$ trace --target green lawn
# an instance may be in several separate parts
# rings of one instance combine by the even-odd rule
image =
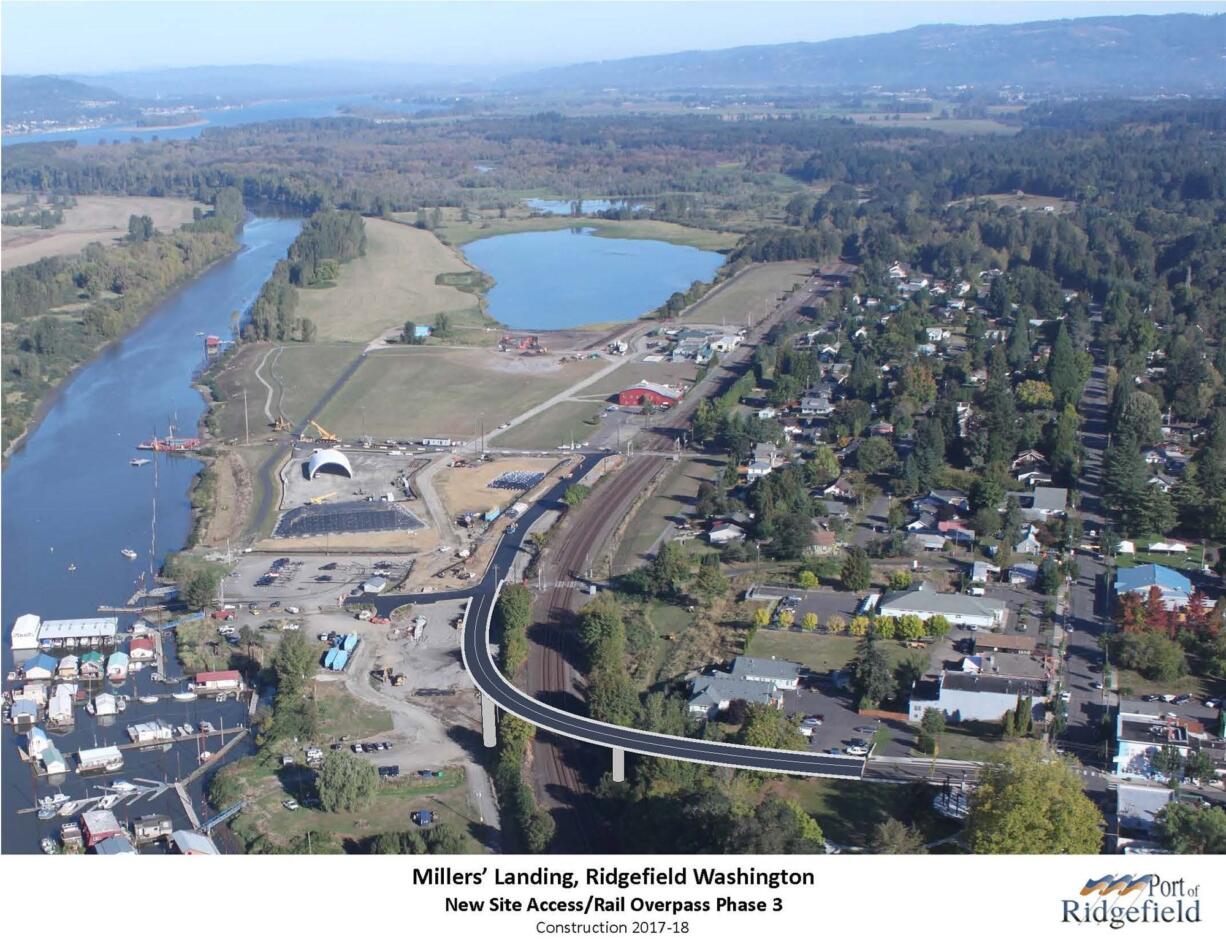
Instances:
[[[1116,676],[1116,687],[1122,695],[1138,697],[1150,693],[1172,693],[1176,694],[1191,693],[1199,699],[1220,695],[1223,683],[1211,677],[1188,674],[1171,680],[1149,680],[1133,669],[1113,668]]]
[[[1020,742],[1023,738],[1005,738],[999,735],[1000,725],[994,722],[970,722],[960,725],[949,724],[939,740],[939,758],[987,762],[1008,745]],[[926,757],[930,754],[921,753],[912,742],[909,752],[911,756]],[[913,735],[918,733],[917,728],[910,728]]]
[[[318,685],[318,700],[321,724],[321,733],[319,739],[323,742],[333,742],[347,735],[354,740],[361,740],[391,731],[394,726],[392,715],[388,710],[358,699],[341,689],[338,684]]]
[[[498,447],[518,449],[538,449],[553,450],[562,444],[569,444],[571,440],[582,443],[595,428],[589,421],[599,418],[603,413],[603,406],[587,401],[568,401],[552,406],[529,420],[491,439],[491,443]]]
[[[827,673],[846,667],[854,658],[861,639],[847,635],[834,635],[814,633],[774,631],[763,629],[757,631],[747,652],[752,657],[771,657],[799,662],[816,673]],[[927,654],[927,651],[915,651],[896,641],[877,641],[877,645],[893,666],[909,653]]]

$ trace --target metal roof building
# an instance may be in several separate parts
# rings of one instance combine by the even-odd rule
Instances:
[[[39,645],[45,647],[78,647],[82,646],[113,643],[118,633],[118,620],[115,616],[114,617],[90,618],[42,621],[38,633]]]
[[[317,474],[321,472],[332,473],[339,473],[349,478],[353,477],[352,467],[347,457],[340,451],[334,448],[327,448],[313,451],[307,463],[308,480],[314,480]]]
[[[38,633],[41,622],[39,616],[32,614],[23,614],[16,619],[11,630],[11,645],[14,650],[34,649],[38,647]]]
[[[880,614],[884,616],[900,617],[906,615],[915,615],[925,620],[935,615],[942,615],[952,624],[960,624],[980,628],[987,628],[1002,625],[1005,619],[1006,607],[1004,602],[988,597],[936,592],[923,588],[886,595],[881,601]]]
[[[221,853],[210,838],[202,833],[186,830],[176,830],[171,836],[175,847],[180,854],[187,855],[217,855]]]

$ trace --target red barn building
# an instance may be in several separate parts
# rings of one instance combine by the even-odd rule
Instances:
[[[663,385],[651,383],[645,380],[621,391],[618,396],[618,404],[625,406],[641,405],[646,401],[658,407],[670,407],[681,399],[681,394],[679,390]]]

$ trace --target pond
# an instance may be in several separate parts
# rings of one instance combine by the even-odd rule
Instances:
[[[724,261],[723,254],[655,240],[598,237],[592,228],[572,228],[549,231],[508,234],[474,241],[461,248],[471,263],[497,280],[487,297],[490,316],[510,328],[547,330],[633,320],[663,304],[672,293],[685,290],[695,281],[710,281]]]
[[[622,199],[583,199],[581,203],[581,213],[590,214],[597,214],[616,208],[624,208],[630,210],[637,210],[647,205]],[[535,211],[557,215],[568,216],[572,214],[572,201],[552,199],[530,198],[523,201],[526,206]]]

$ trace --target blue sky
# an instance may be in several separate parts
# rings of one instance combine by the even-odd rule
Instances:
[[[170,66],[282,63],[325,60],[533,66],[693,49],[831,38],[900,29],[925,23],[991,23],[1129,13],[1226,12],[1226,3],[1060,2],[548,2],[491,2],[408,3],[392,2],[47,2],[43,0],[6,0],[0,7],[0,66],[4,73],[98,73]]]

